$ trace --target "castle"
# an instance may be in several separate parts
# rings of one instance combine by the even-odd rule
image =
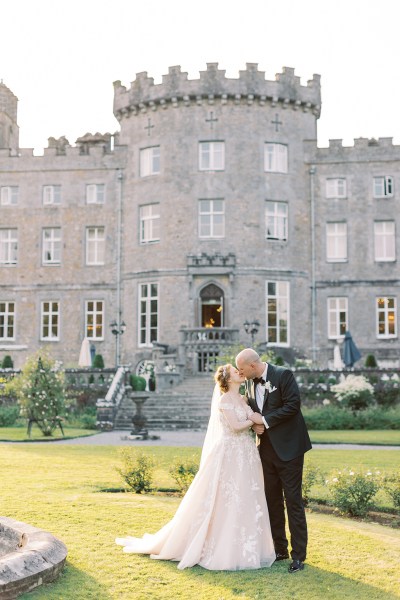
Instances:
[[[272,82],[252,62],[233,80],[215,63],[209,63],[198,79],[190,80],[179,66],[171,67],[158,85],[145,73],[139,73],[128,89],[114,82],[114,113],[121,126],[117,134],[85,134],[72,146],[66,138],[51,139],[42,156],[34,156],[32,149],[18,148],[17,97],[1,82],[0,92],[0,356],[9,353],[20,367],[28,354],[45,345],[67,366],[76,365],[82,340],[86,336],[109,365],[125,363],[140,371],[160,347],[186,374],[208,371],[225,346],[237,342],[252,343],[243,322],[258,322],[255,344],[264,343],[288,360],[305,356],[321,368],[332,364],[335,346],[349,329],[363,356],[372,352],[381,366],[399,367],[399,351],[397,298],[400,290],[400,275],[396,260],[399,235],[400,146],[393,146],[391,138],[356,139],[353,147],[343,147],[341,140],[331,140],[328,148],[317,147],[317,123],[321,108],[320,77],[316,75],[304,86],[291,68],[284,68]]]

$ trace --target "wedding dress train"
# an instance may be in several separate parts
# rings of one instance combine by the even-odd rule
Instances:
[[[270,566],[276,560],[264,490],[262,467],[258,451],[248,428],[242,430],[251,410],[244,402],[226,402],[223,398],[218,407],[218,418],[221,435],[210,453],[203,455],[200,468],[171,521],[155,534],[146,534],[141,538],[128,537],[116,539],[116,543],[124,546],[124,552],[150,554],[152,559],[164,559],[179,561],[178,568],[183,569],[197,564],[211,570],[257,569]]]

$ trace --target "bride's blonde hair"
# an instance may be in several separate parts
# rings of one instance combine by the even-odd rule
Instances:
[[[221,392],[225,393],[229,390],[230,371],[231,367],[230,363],[225,365],[219,366],[215,374],[214,378],[215,382],[219,385]]]

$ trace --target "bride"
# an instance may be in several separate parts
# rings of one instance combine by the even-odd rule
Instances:
[[[178,568],[183,569],[197,564],[209,570],[225,570],[256,569],[270,566],[276,560],[264,490],[263,473],[258,451],[250,432],[253,423],[262,423],[261,416],[250,409],[245,400],[239,393],[239,388],[244,379],[234,366],[227,364],[218,368],[214,378],[216,382],[212,402],[210,419],[202,452],[199,470],[171,521],[155,534],[146,534],[141,538],[117,538],[116,543],[123,546],[124,552],[150,554],[151,558],[179,561]]]

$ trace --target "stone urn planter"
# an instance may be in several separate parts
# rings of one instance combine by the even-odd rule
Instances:
[[[132,419],[133,428],[130,434],[136,436],[141,436],[143,440],[149,439],[148,438],[147,419],[143,413],[143,405],[149,396],[148,392],[144,391],[132,391],[128,393],[130,397],[135,404],[136,408],[136,412]]]

